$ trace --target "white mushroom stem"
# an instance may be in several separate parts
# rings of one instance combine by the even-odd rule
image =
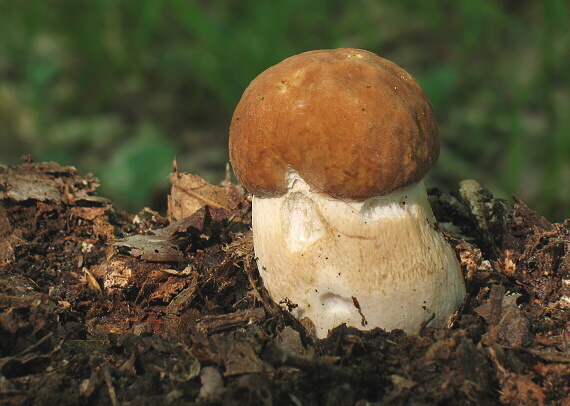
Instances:
[[[465,296],[464,280],[455,254],[435,225],[435,220],[422,182],[384,196],[373,197],[363,201],[341,201],[314,191],[293,170],[289,174],[289,190],[284,196],[273,198],[253,197],[253,223],[254,245],[260,271],[264,284],[275,302],[297,305],[291,312],[298,318],[308,318],[314,325],[317,338],[325,338],[329,330],[343,323],[364,330],[380,327],[387,330],[401,329],[409,333],[417,333],[423,324],[441,328],[459,307]]]

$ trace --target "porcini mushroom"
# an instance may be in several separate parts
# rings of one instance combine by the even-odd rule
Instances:
[[[412,76],[395,64],[370,52],[356,49],[311,50],[289,58],[261,73],[246,89],[233,115],[229,137],[230,158],[236,177],[253,196],[252,221],[255,254],[264,285],[276,302],[288,305],[295,316],[312,321],[316,337],[325,338],[329,330],[343,323],[364,330],[380,327],[389,330],[397,328],[415,334],[424,324],[441,327],[459,307],[465,296],[464,281],[455,253],[438,230],[422,179],[437,160],[439,153],[439,135],[434,111],[426,95]]]

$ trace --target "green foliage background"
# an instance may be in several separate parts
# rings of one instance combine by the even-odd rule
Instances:
[[[368,49],[399,64],[415,76],[431,98],[439,117],[443,145],[441,157],[427,184],[454,188],[460,179],[475,178],[501,196],[517,195],[552,221],[570,217],[570,7],[566,0],[519,1],[415,0],[396,2],[365,0],[342,1],[308,0],[203,0],[0,0],[0,162],[17,165],[22,154],[29,153],[37,160],[55,160],[78,167],[82,173],[91,171],[102,180],[100,192],[131,211],[164,202],[168,174],[175,152],[183,170],[195,172],[214,182],[222,180],[227,156],[227,130],[233,109],[247,84],[264,69],[293,54],[317,48],[354,47]]]

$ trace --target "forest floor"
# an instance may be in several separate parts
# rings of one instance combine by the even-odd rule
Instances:
[[[179,405],[202,404],[245,405],[570,405],[570,223],[551,224],[516,199],[514,205],[496,198],[474,181],[463,181],[458,190],[450,193],[429,189],[430,201],[441,228],[456,251],[466,278],[468,296],[447,329],[424,328],[419,335],[376,329],[366,333],[340,325],[324,340],[313,340],[298,321],[270,300],[261,282],[252,251],[250,199],[229,182],[221,186],[206,185],[199,177],[172,172],[173,192],[169,198],[170,211],[180,220],[171,221],[148,209],[136,215],[115,211],[112,202],[96,195],[97,179],[54,163],[34,163],[29,159],[19,166],[0,165],[0,405]]]

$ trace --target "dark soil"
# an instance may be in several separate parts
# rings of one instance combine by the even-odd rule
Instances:
[[[570,235],[567,224],[551,224],[517,200],[513,206],[492,196],[473,181],[464,181],[458,191],[447,195],[430,189],[430,199],[440,226],[458,252],[466,278],[469,296],[447,330],[426,328],[418,335],[376,330],[365,333],[342,326],[332,331],[327,340],[313,341],[300,323],[266,297],[255,264],[251,239],[249,201],[230,184],[223,186],[229,197],[224,205],[207,204],[188,217],[171,222],[148,209],[136,216],[115,211],[111,202],[96,196],[97,179],[79,176],[74,169],[51,163],[35,164],[29,161],[17,167],[0,166],[0,403],[7,405],[174,405],[199,404],[250,405],[570,405]]]

